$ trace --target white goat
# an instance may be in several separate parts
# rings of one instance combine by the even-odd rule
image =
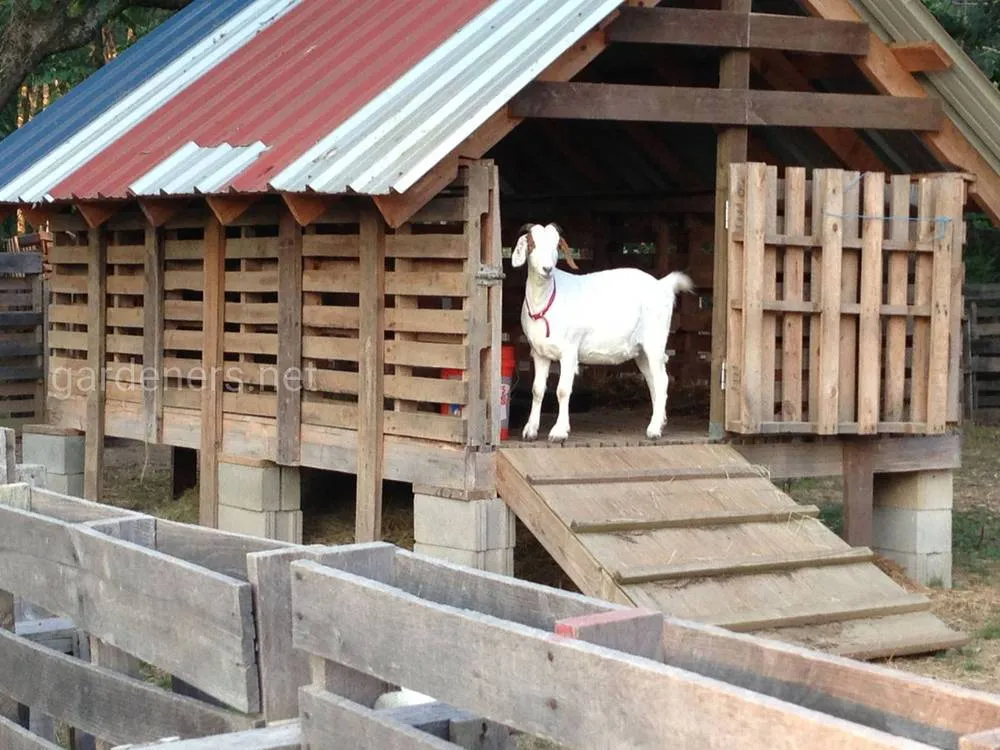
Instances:
[[[633,268],[620,268],[586,274],[571,274],[556,268],[560,251],[564,251],[569,267],[578,270],[557,225],[525,225],[512,253],[511,265],[518,268],[528,262],[526,290],[521,316],[522,328],[531,345],[534,373],[531,410],[522,434],[525,440],[534,440],[538,433],[542,403],[551,362],[558,361],[560,366],[557,394],[559,408],[557,420],[548,435],[549,441],[563,441],[570,435],[569,402],[579,363],[616,365],[634,358],[647,383],[652,404],[652,417],[646,431],[648,439],[659,439],[666,421],[666,405],[668,385],[666,346],[677,292],[692,290],[692,279],[680,272],[673,272],[658,280],[646,272]]]

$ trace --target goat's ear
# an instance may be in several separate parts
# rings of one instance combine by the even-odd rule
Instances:
[[[526,261],[529,248],[529,243],[531,239],[530,233],[522,233],[519,237],[513,249],[511,257],[511,266],[515,268],[522,266]]]
[[[569,267],[574,270],[579,270],[578,266],[575,262],[572,256],[572,251],[564,239],[560,236],[558,247],[563,254]]]

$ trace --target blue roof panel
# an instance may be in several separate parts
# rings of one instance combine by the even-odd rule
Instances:
[[[115,103],[156,74],[253,2],[253,0],[195,0],[57,100],[22,127],[0,141],[0,186],[7,183],[63,142],[84,128]]]

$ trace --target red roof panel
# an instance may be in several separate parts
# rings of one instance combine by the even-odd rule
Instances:
[[[270,148],[231,186],[245,192],[265,192],[268,180],[376,96],[488,6],[491,0],[305,0],[141,123],[53,189],[50,194],[57,199],[92,197],[127,198],[127,187],[190,140],[206,148],[222,144],[247,145],[259,140]]]

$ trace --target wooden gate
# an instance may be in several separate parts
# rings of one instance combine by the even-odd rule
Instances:
[[[805,168],[787,168],[780,179],[778,168],[759,163],[732,165],[727,215],[728,293],[727,355],[724,371],[727,431],[748,434],[777,433],[852,434],[898,433],[937,434],[959,420],[962,296],[965,182],[963,174],[893,175],[851,172],[838,169],[815,170],[808,180]]]

